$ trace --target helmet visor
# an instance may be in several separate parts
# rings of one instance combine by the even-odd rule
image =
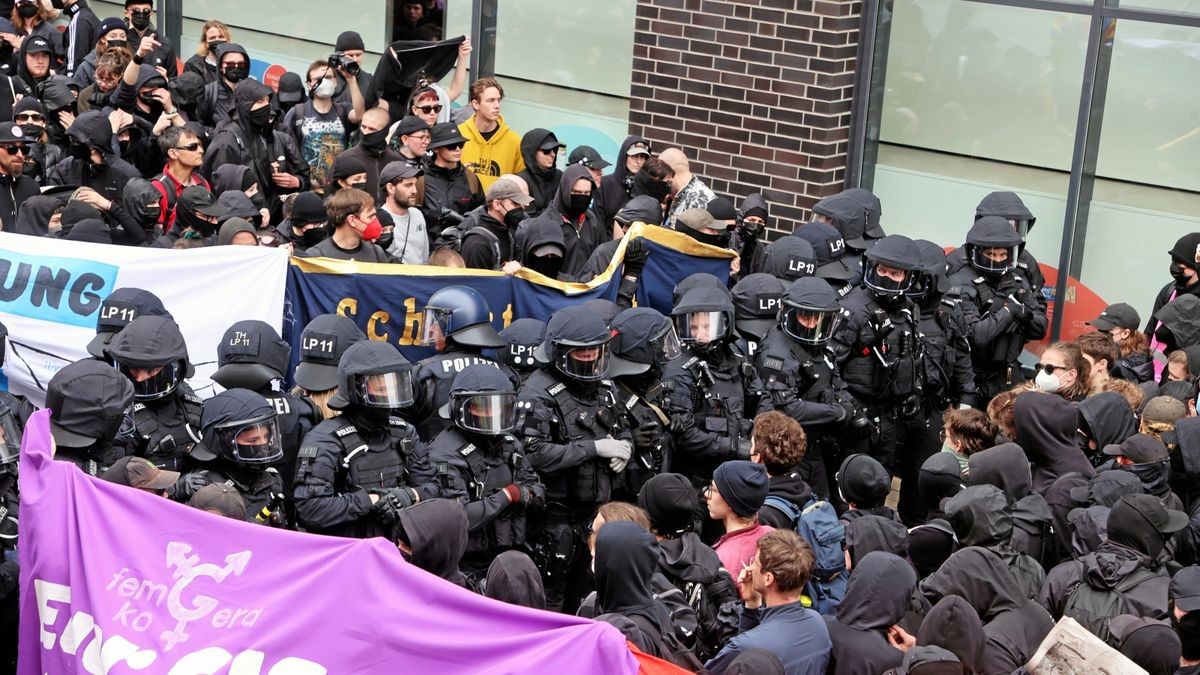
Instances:
[[[468,431],[488,435],[499,435],[511,431],[515,425],[515,414],[516,394],[511,392],[466,392],[451,394],[451,407],[454,420],[459,427]]]
[[[282,442],[276,417],[272,415],[268,417],[233,424],[219,430],[217,434],[222,450],[234,461],[245,464],[268,464],[278,461],[283,458]]]
[[[569,377],[583,381],[591,381],[603,379],[608,373],[610,357],[609,345],[607,341],[600,344],[587,346],[565,347],[559,347],[566,350],[559,357],[556,364],[559,370]]]
[[[0,466],[16,462],[19,458],[21,438],[14,417],[11,412],[6,409],[0,412]]]
[[[819,345],[827,343],[840,324],[840,313],[836,310],[818,310],[790,307],[784,310],[782,327],[787,334],[797,341],[806,344]]]
[[[425,307],[423,315],[422,332],[420,344],[424,346],[433,346],[440,350],[444,349],[446,337],[450,334],[453,312],[449,309],[434,307]]]
[[[357,383],[358,397],[362,404],[371,407],[393,409],[407,407],[413,403],[413,388],[411,370],[357,376]]]
[[[1022,241],[1025,241],[1032,226],[1032,219],[1011,219],[1010,217],[1009,221],[1020,236]]]
[[[682,345],[674,326],[668,324],[661,334],[651,339],[651,346],[655,353],[660,363],[665,363],[678,357],[682,352]]]
[[[871,289],[879,293],[892,294],[902,294],[908,291],[916,274],[914,271],[906,270],[891,266],[884,263],[877,263],[864,266],[864,283]]]
[[[118,368],[133,384],[135,401],[146,401],[159,399],[171,393],[178,385],[182,377],[181,363],[177,361],[162,366],[152,367],[134,366],[118,363]]]
[[[995,246],[973,245],[971,249],[971,264],[976,268],[985,272],[1002,273],[1015,268],[1018,251],[1018,246],[1005,247],[1001,246]]]
[[[720,311],[699,311],[687,313],[678,314],[673,317],[678,339],[684,344],[702,344],[721,340],[729,334],[729,327],[727,323],[725,313]]]
[[[923,298],[928,294],[931,287],[934,283],[930,275],[924,272],[918,272],[914,274],[914,280],[907,292],[906,295],[917,300]]]

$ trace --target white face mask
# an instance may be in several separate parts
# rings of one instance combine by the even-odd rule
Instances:
[[[1054,374],[1048,374],[1043,370],[1039,370],[1035,378],[1035,384],[1041,390],[1047,393],[1055,393],[1060,389],[1061,385],[1059,377]]]
[[[315,96],[325,98],[332,97],[336,90],[336,81],[326,78],[325,77],[315,90]]]

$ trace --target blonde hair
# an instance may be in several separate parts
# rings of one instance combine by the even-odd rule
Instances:
[[[210,56],[210,52],[206,38],[209,30],[216,27],[221,33],[223,38],[227,43],[232,42],[232,38],[231,33],[227,25],[218,20],[210,19],[203,24],[199,40],[199,45],[195,53],[202,57]]]
[[[336,391],[336,387],[323,391],[311,391],[296,385],[292,391],[293,395],[308,397],[320,410],[324,419],[330,419],[340,415],[340,411],[335,410],[329,407],[328,403]]]

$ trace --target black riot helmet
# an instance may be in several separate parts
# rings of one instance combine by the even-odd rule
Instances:
[[[870,191],[863,188],[851,188],[840,193],[843,197],[853,200],[862,206],[865,212],[866,226],[864,238],[869,249],[874,241],[883,238],[886,234],[881,225],[882,208],[880,199]]]
[[[782,300],[782,308],[779,314],[779,323],[782,330],[793,339],[802,344],[820,346],[828,342],[840,324],[842,315],[837,293],[826,280],[815,277],[808,277],[797,281],[788,290]]]
[[[192,447],[191,456],[200,461],[210,461],[220,456],[231,463],[253,467],[267,466],[283,458],[282,441],[275,408],[262,396],[249,390],[234,388],[220,393],[205,401],[201,414],[201,441]]]
[[[902,296],[911,287],[920,265],[920,253],[915,243],[904,235],[888,235],[863,255],[863,281],[866,287],[878,296]],[[880,270],[882,266],[895,271],[895,275],[890,275]]]
[[[744,277],[732,288],[736,327],[739,333],[744,337],[761,340],[776,322],[782,298],[786,291],[786,285],[779,278],[766,273],[754,273]]]
[[[146,290],[131,287],[116,289],[103,301],[97,318],[96,335],[87,346],[88,353],[95,358],[106,359],[105,351],[117,333],[139,316],[149,315],[171,317],[160,299],[154,294]]]
[[[815,275],[817,264],[817,258],[812,244],[803,238],[793,235],[787,235],[767,245],[765,249],[764,272],[786,282],[790,282],[803,277]]]
[[[990,275],[1000,275],[1015,268],[1022,245],[1020,236],[1007,220],[997,216],[987,216],[977,220],[968,232],[965,245],[966,257],[971,266],[980,272]]]
[[[809,242],[813,248],[817,264],[815,276],[844,284],[855,277],[855,271],[846,259],[846,244],[840,232],[831,225],[820,222],[811,222],[798,228],[793,234]]]
[[[496,348],[504,346],[505,342],[491,324],[491,313],[487,302],[476,289],[465,286],[448,286],[437,291],[431,295],[424,309],[423,333],[421,344],[435,347],[440,351],[444,351],[447,342],[478,348]]]
[[[499,333],[501,337],[507,344],[507,349],[500,349],[496,351],[497,362],[505,364],[521,372],[531,372],[542,365],[534,356],[536,348],[544,341],[546,326],[545,322],[530,318],[524,318],[513,321]]]
[[[927,298],[938,299],[948,290],[949,286],[946,255],[944,249],[935,243],[927,240],[915,240],[920,253],[920,269],[913,284],[907,293],[908,296],[918,300]]]
[[[226,330],[217,349],[218,367],[211,379],[227,389],[240,388],[256,390],[269,386],[272,381],[284,379],[289,364],[291,348],[268,323],[256,320],[238,321]]]
[[[364,340],[351,344],[344,352],[339,362],[337,390],[328,402],[329,408],[344,409],[354,406],[391,410],[410,406],[414,401],[413,390],[412,366],[391,343],[372,340]]]
[[[646,307],[636,307],[625,310],[615,318],[612,325],[614,336],[612,344],[614,353],[611,376],[616,377],[640,374],[649,371],[661,372],[661,368],[669,361],[679,356],[683,350],[671,321],[656,310]]]
[[[1036,219],[1023,202],[1015,193],[1008,191],[997,191],[989,194],[983,198],[977,207],[975,217],[977,221],[982,218],[992,216],[1004,219],[1019,235],[1022,242],[1024,242]]]
[[[724,289],[727,293],[729,292],[724,282],[713,274],[702,272],[698,272],[690,275],[679,281],[674,288],[672,294],[672,306],[676,306],[688,292],[697,287],[708,286]]]
[[[866,221],[866,212],[861,201],[853,196],[847,196],[844,192],[821,199],[812,208],[813,213],[823,217],[841,233],[847,247],[856,252],[861,252],[867,249],[869,244],[865,241]]]
[[[136,401],[144,402],[161,399],[172,394],[184,379],[193,375],[194,371],[188,359],[187,346],[178,325],[169,317],[144,315],[135,319],[119,332],[108,347],[107,353],[119,370],[133,383]]]
[[[680,341],[689,347],[706,351],[720,347],[733,339],[733,328],[736,320],[732,298],[726,289],[707,286],[690,290],[672,310],[672,318]]]
[[[449,402],[439,410],[442,417],[450,419],[457,428],[470,433],[491,436],[507,434],[515,427],[516,405],[516,393],[510,380],[495,365],[477,364],[463,369],[454,378],[449,395]]]
[[[304,328],[301,334],[300,361],[295,370],[294,379],[299,386],[311,392],[322,392],[336,388],[338,384],[338,368],[342,356],[352,344],[367,339],[365,334],[348,318],[339,314],[323,314],[312,319]]]
[[[612,333],[601,317],[581,306],[576,305],[560,309],[553,313],[547,323],[544,341],[535,354],[540,361],[550,364],[562,374],[570,379],[582,382],[595,382],[608,377]]]

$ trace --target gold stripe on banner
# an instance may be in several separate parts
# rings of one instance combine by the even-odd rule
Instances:
[[[608,267],[604,272],[586,283],[561,281],[549,278],[531,269],[523,268],[516,274],[518,278],[563,292],[568,295],[585,292],[608,282],[623,260],[627,244],[633,239],[641,237],[681,253],[699,257],[732,259],[738,257],[736,252],[702,243],[687,235],[676,231],[636,221],[618,246]],[[438,276],[459,276],[504,277],[504,273],[499,271],[464,268],[433,267],[426,265],[357,262],[328,258],[302,258],[292,257],[291,264],[305,273],[360,274],[433,277]]]

